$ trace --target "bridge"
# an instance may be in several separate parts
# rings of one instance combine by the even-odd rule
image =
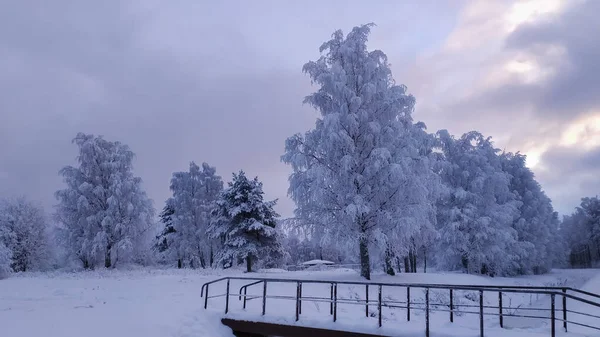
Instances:
[[[569,287],[458,285],[448,284],[380,283],[375,282],[273,278],[224,277],[203,284],[201,290],[205,309],[223,312],[222,323],[230,327],[237,337],[282,336],[309,336],[313,337],[330,336],[370,337],[375,336],[423,336],[428,337],[432,334],[448,336],[515,336],[539,336],[542,332],[548,336],[555,337],[559,329],[562,335],[569,332],[600,336],[600,295]]]

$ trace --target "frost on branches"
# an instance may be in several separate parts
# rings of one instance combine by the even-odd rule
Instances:
[[[12,259],[12,254],[11,250],[7,248],[5,244],[0,239],[0,279],[6,278],[12,271],[11,267]],[[0,227],[0,236],[2,236],[2,230]]]
[[[337,31],[319,50],[328,52],[316,61],[309,62],[302,68],[319,87],[318,91],[306,97],[305,101],[321,112],[314,129],[288,138],[282,160],[292,166],[289,193],[297,206],[296,215],[306,221],[324,227],[326,235],[336,241],[355,242],[361,265],[361,276],[370,279],[370,257],[369,247],[375,244],[402,252],[407,251],[405,244],[420,231],[421,219],[435,220],[430,213],[431,205],[428,179],[431,175],[431,162],[421,151],[421,138],[416,136],[422,125],[414,125],[411,116],[415,102],[414,97],[406,93],[406,86],[395,84],[385,53],[378,50],[368,51],[366,45],[372,24],[355,27],[345,38],[341,31]]]
[[[80,260],[85,268],[92,268],[103,264],[106,268],[113,266],[119,261],[140,261],[146,258],[149,229],[152,225],[154,210],[151,201],[141,187],[141,179],[132,174],[132,162],[134,154],[127,146],[118,142],[111,142],[100,137],[80,133],[72,140],[79,148],[78,167],[66,166],[59,172],[68,188],[55,192],[59,203],[56,210],[56,217],[63,227],[64,240],[70,254]]]
[[[9,251],[11,256],[9,265],[14,272],[19,272],[33,270],[43,270],[48,268],[51,263],[51,250],[49,246],[49,239],[47,223],[43,208],[39,205],[22,197],[12,199],[8,199],[0,201],[0,243]],[[7,259],[0,257],[0,265]]]
[[[568,247],[569,261],[572,266],[581,267],[592,267],[600,265],[600,199],[597,197],[588,197],[582,198],[580,206],[576,208],[575,212],[565,217],[561,227],[561,234],[566,240]]]
[[[218,261],[225,266],[230,266],[241,260],[245,260],[247,272],[252,271],[254,263],[260,260],[264,266],[270,267],[284,257],[284,252],[281,243],[281,234],[276,228],[276,219],[278,215],[273,209],[276,201],[264,201],[262,183],[256,178],[250,181],[242,170],[237,174],[233,173],[233,181],[228,183],[228,188],[223,191],[213,212],[214,218],[209,231],[212,238],[221,239],[222,247],[217,256]]]
[[[179,268],[186,266],[193,268],[212,266],[213,258],[218,242],[208,237],[207,232],[211,219],[211,211],[216,205],[216,201],[224,187],[220,176],[216,175],[216,169],[204,162],[201,168],[193,162],[189,165],[189,171],[173,173],[170,186],[173,196],[167,200],[166,205],[160,216],[165,227],[159,238],[159,250],[162,249],[168,260],[176,260]]]
[[[539,183],[535,180],[533,172],[525,165],[526,157],[519,153],[503,153],[501,157],[503,170],[511,176],[509,187],[520,203],[519,210],[519,217],[513,222],[512,227],[517,231],[518,243],[516,250],[518,257],[517,269],[512,273],[523,274],[538,274],[550,271],[552,266],[559,266],[563,264],[566,250],[563,239],[559,235],[558,228],[559,224],[558,215],[554,210],[550,200],[543,191]]]
[[[515,251],[517,240],[517,233],[512,224],[519,214],[518,209],[519,203],[509,189],[510,175],[503,171],[501,161],[497,154],[498,150],[492,146],[491,140],[476,132],[469,132],[456,140],[443,130],[438,133],[447,162],[441,173],[443,181],[448,187],[448,193],[438,202],[438,220],[441,237],[437,256],[440,265],[449,269],[462,268],[471,273],[493,274],[502,275],[515,266],[518,257]]]

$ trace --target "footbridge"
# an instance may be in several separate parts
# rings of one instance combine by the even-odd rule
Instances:
[[[223,323],[231,328],[236,336],[309,336],[313,337],[330,336],[368,337],[373,336],[535,336],[600,336],[600,295],[569,287],[458,285],[450,284],[381,283],[375,282],[274,278],[224,277],[203,284],[201,290],[205,309],[220,312]]]

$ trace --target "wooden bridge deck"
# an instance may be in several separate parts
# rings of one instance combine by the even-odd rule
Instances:
[[[261,322],[256,322],[223,318],[222,323],[232,329],[236,337],[273,337],[277,336],[284,337],[348,337],[386,337],[381,335],[375,335],[367,334],[345,331],[316,328],[302,326],[286,325]]]

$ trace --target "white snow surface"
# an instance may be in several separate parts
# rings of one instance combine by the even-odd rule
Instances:
[[[220,323],[220,318],[224,316],[224,297],[210,298],[208,311],[203,309],[204,298],[200,298],[200,288],[204,282],[227,276],[360,281],[361,279],[355,271],[345,269],[324,271],[272,272],[268,270],[249,274],[238,271],[206,270],[185,270],[137,268],[130,270],[101,270],[85,272],[22,273],[0,281],[0,329],[2,336],[19,337],[63,337],[96,336],[157,337],[173,336],[218,337],[233,336],[231,330]],[[249,300],[245,312],[237,296],[230,298],[230,317],[258,321],[279,322],[397,336],[424,336],[424,314],[415,309],[411,313],[411,322],[406,322],[405,309],[383,308],[383,328],[377,328],[377,316],[366,318],[363,305],[338,304],[337,323],[332,323],[328,303],[304,302],[299,323],[294,321],[295,301],[267,298],[267,315],[261,316],[261,299]],[[396,283],[443,283],[458,284],[570,286],[600,293],[600,270],[555,270],[547,275],[510,278],[493,278],[454,273],[400,274],[396,276],[374,275],[373,281]],[[448,322],[447,311],[431,315],[431,336],[478,336],[478,318],[474,315],[456,315],[453,323]],[[505,329],[500,329],[494,316],[485,319],[486,336],[550,336],[549,323],[536,320],[530,322],[505,318]],[[505,306],[509,300],[514,305],[545,307],[550,302],[546,297],[505,296]],[[295,284],[268,283],[268,295],[295,295]],[[557,336],[600,336],[589,329],[570,327],[568,333],[563,332],[561,323],[557,322]],[[364,287],[339,285],[338,299],[364,295]],[[329,296],[329,285],[314,285],[304,284],[303,295]],[[406,298],[406,292],[402,289],[384,288],[383,300]],[[210,285],[210,296],[224,293],[224,283]],[[411,298],[418,300],[423,297],[422,291],[416,288],[411,291]],[[250,287],[247,294],[262,294],[262,285]],[[236,294],[243,281],[231,281],[231,292]],[[370,300],[377,300],[377,287],[370,287]],[[456,294],[455,303],[465,303],[466,297]],[[441,299],[431,292],[431,302]],[[590,313],[589,308],[578,308],[573,305],[570,309],[580,309]],[[495,304],[492,299],[486,298],[486,304]],[[598,324],[598,321],[589,320],[587,324]],[[378,312],[374,304],[369,311]],[[561,314],[557,305],[557,318]]]
[[[307,261],[302,263],[302,265],[324,265],[322,264],[329,265],[334,264],[334,262],[326,260],[321,260],[315,259],[317,260],[313,260]]]

